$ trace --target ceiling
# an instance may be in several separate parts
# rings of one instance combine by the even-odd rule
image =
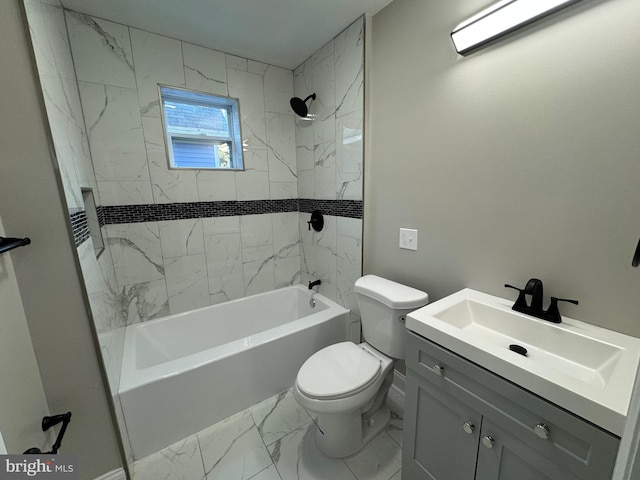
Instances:
[[[87,14],[251,59],[291,69],[298,66],[325,43],[333,38],[361,15],[374,14],[393,0],[60,0],[65,8]]]

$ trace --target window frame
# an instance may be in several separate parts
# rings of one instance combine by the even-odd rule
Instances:
[[[241,129],[240,102],[237,98],[168,85],[158,84],[158,95],[160,106],[161,119],[168,167],[171,170],[205,170],[238,172],[245,170]],[[183,134],[179,133],[171,133],[168,129],[164,105],[165,99],[185,104],[219,108],[227,110],[227,119],[229,130],[229,136]],[[174,139],[187,143],[205,144],[214,146],[230,142],[230,167],[213,166],[209,167],[195,166],[175,166],[173,146]],[[186,95],[191,95],[197,98],[186,98]],[[184,92],[185,97],[181,97],[180,92]]]

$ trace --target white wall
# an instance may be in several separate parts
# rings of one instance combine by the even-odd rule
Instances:
[[[580,306],[561,305],[566,315],[640,337],[638,292],[640,272],[631,267],[631,258],[640,233],[639,156],[640,148],[640,62],[638,57],[640,5],[636,0],[584,1],[471,56],[461,57],[454,51],[449,34],[458,23],[492,2],[488,0],[450,0],[444,1],[396,0],[373,18],[370,119],[371,146],[365,166],[365,272],[383,275],[428,291],[433,301],[466,286],[515,299],[514,293],[503,288],[504,282],[522,286],[531,276],[544,280],[545,294],[580,300]],[[398,227],[419,229],[419,251],[398,250]]]

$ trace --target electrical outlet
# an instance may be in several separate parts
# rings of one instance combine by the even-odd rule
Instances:
[[[400,228],[399,242],[399,246],[401,249],[405,249],[417,251],[418,239],[418,231],[415,229]]]

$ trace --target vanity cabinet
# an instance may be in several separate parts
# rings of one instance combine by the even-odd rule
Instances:
[[[403,444],[403,480],[605,480],[611,478],[619,442],[619,438],[555,405],[412,332],[407,332],[407,375],[405,403],[405,420]]]

